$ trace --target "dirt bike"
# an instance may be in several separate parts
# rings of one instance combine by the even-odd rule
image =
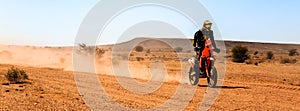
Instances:
[[[206,66],[208,65],[206,61],[208,59],[212,60],[211,61],[211,73],[210,77],[207,77],[207,76],[206,72],[205,67],[200,68],[199,63],[201,62],[198,59],[198,58],[197,54],[195,58],[193,58],[189,59],[189,62],[191,66],[190,65],[189,74],[189,80],[192,85],[198,85],[200,77],[201,78],[207,78],[207,82],[209,87],[215,87],[217,83],[218,75],[217,70],[214,65],[214,63],[215,59],[213,57],[205,59],[202,59],[202,66]]]

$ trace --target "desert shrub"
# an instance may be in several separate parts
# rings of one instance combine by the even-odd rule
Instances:
[[[255,55],[255,56],[252,57],[258,59],[261,57]]]
[[[78,46],[80,47],[76,50],[79,52],[83,54],[91,54],[93,52],[94,48],[90,46],[87,46],[87,45],[83,43],[79,43]]]
[[[274,57],[274,55],[272,51],[268,51],[270,52],[267,52],[267,59],[273,59]]]
[[[258,62],[259,63],[264,63],[266,61],[263,59]]]
[[[290,59],[286,58],[282,58],[284,59],[281,59],[281,64],[283,64],[290,63]]]
[[[257,55],[258,53],[258,51],[255,51],[253,55]]]
[[[151,50],[149,48],[146,53],[151,53]]]
[[[23,81],[29,79],[29,78],[25,71],[24,70],[13,67],[11,67],[7,72],[5,76],[7,80],[11,82],[12,83],[18,83]]]
[[[103,55],[104,55],[106,51],[104,49],[100,48],[97,47],[95,51],[96,51],[96,55],[99,57],[103,57]]]
[[[174,50],[177,52],[182,52],[183,50],[183,48],[181,47],[176,47]]]
[[[246,60],[245,63],[248,64],[252,64],[252,61],[250,60]]]
[[[87,47],[87,45],[83,43],[79,43],[78,45],[80,49],[81,47],[83,49]]]
[[[248,48],[246,47],[240,46],[236,46],[230,51],[232,52],[233,62],[236,62],[241,63],[245,62],[245,60],[249,59]]]
[[[281,64],[292,63],[293,64],[297,63],[297,60],[295,59],[284,58],[281,60]]]
[[[144,58],[140,57],[136,57],[137,61],[144,61]]]
[[[144,48],[141,46],[136,46],[135,49],[135,51],[139,52],[143,52]]]
[[[289,51],[289,56],[297,56],[299,53],[298,54],[297,49],[292,49],[290,50]]]

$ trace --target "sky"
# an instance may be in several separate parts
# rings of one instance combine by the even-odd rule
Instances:
[[[66,46],[73,45],[78,30],[83,20],[88,13],[100,0],[23,0],[0,0],[0,44],[15,45],[62,46]],[[248,41],[259,42],[286,43],[295,43],[300,44],[300,20],[300,0],[199,0],[208,10],[216,23],[215,27],[217,26],[221,33],[224,40]],[[187,28],[190,37],[195,30],[194,27]]]
[[[299,14],[300,6],[300,0],[202,0],[202,2],[209,11],[213,17],[219,28],[222,33],[223,39],[230,40],[256,41],[261,42],[275,42],[296,43],[300,44],[300,20],[300,12]]]

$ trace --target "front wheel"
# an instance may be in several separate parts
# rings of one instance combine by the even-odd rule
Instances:
[[[192,85],[197,85],[199,81],[199,74],[197,74],[197,70],[196,72],[193,67],[190,67],[189,74],[189,80]]]
[[[211,70],[211,74],[210,78],[207,78],[208,86],[211,87],[211,88],[216,86],[218,77],[217,69],[214,67],[213,66]]]

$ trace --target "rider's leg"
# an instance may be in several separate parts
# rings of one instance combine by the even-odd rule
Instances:
[[[208,78],[209,77],[211,76],[211,62],[210,58],[207,58],[206,61],[207,65],[206,68],[206,72],[208,73],[206,73]]]
[[[202,55],[204,48],[201,47],[199,51],[199,58],[203,56]]]
[[[205,58],[204,57],[200,57],[199,63],[199,67],[200,69],[205,68],[205,62],[204,64],[205,60],[204,61]],[[202,69],[202,71],[203,71],[203,70]]]

